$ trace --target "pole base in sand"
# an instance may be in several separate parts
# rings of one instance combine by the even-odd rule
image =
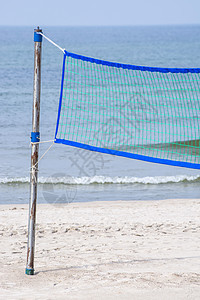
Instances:
[[[26,275],[34,275],[34,269],[26,269],[25,272]]]

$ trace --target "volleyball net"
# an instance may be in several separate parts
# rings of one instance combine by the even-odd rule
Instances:
[[[65,144],[90,150],[152,162],[177,166],[200,169],[199,141],[200,137],[200,69],[164,68],[146,67],[115,63],[92,58],[71,53],[64,50],[61,90],[55,138],[55,142]]]

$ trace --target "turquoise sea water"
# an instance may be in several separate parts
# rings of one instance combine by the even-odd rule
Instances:
[[[48,154],[39,164],[39,181],[38,202],[58,202],[108,200],[144,200],[174,198],[200,198],[200,172],[196,170],[185,169],[153,164],[81,150],[62,145],[54,145]],[[32,106],[33,74],[33,28],[27,27],[0,27],[0,105],[0,203],[28,203],[29,195],[30,141]],[[200,26],[153,26],[149,27],[55,27],[43,28],[43,32],[62,47],[69,51],[101,59],[139,65],[166,67],[200,67]],[[60,88],[62,61],[62,52],[43,39],[42,62],[41,128],[41,140],[52,140],[54,136]],[[40,149],[40,156],[44,153],[50,144],[41,144]]]

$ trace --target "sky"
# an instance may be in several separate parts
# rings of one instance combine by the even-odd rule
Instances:
[[[120,26],[135,25],[157,25],[192,24],[200,24],[200,0],[30,0],[8,0],[4,1],[1,1],[0,16],[0,25],[29,26],[109,26],[116,25]]]

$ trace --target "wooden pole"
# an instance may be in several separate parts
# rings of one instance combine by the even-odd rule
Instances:
[[[30,192],[29,209],[28,232],[27,258],[27,262],[25,274],[30,275],[34,275],[34,261],[35,239],[35,231],[36,213],[37,191],[38,167],[38,160],[39,144],[33,144],[40,141],[40,136],[39,128],[40,122],[40,101],[41,79],[41,60],[42,40],[42,36],[38,33],[43,31],[39,27],[34,30],[34,78],[33,99],[32,122],[31,143],[32,141],[31,148],[31,161],[30,184]]]

